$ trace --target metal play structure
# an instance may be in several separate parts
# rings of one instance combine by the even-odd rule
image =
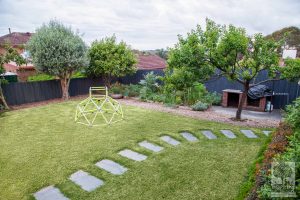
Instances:
[[[77,122],[89,126],[97,126],[103,124],[111,124],[119,121],[123,119],[123,113],[122,108],[119,102],[109,96],[108,95],[108,91],[107,87],[90,87],[89,92],[89,97],[78,104],[76,109],[75,120]]]

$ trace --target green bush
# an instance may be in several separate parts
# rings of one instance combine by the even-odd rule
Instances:
[[[214,92],[212,93],[208,93],[203,97],[203,101],[211,105],[220,105],[221,103],[221,96],[222,98],[221,94],[216,93],[218,92]]]
[[[294,129],[300,128],[300,98],[297,98],[293,103],[293,104],[287,106],[285,119]]]
[[[115,83],[111,86],[110,91],[112,94],[123,94],[124,90],[125,89],[123,85],[117,82]]]
[[[131,85],[126,85],[124,91],[124,96],[135,97],[139,96],[141,88],[141,86],[136,84],[137,85],[133,84],[129,84]]]
[[[197,111],[204,111],[208,109],[209,108],[209,104],[201,102],[202,101],[198,101],[197,103],[192,106],[192,110]]]
[[[197,101],[202,100],[203,100],[204,96],[206,96],[208,92],[206,89],[205,85],[201,83],[197,82],[195,82],[192,87],[187,90],[187,98],[185,99],[185,103],[189,104],[187,105],[192,105],[196,103]]]
[[[155,74],[152,71],[144,76],[144,79],[140,81],[140,85],[143,87],[140,90],[140,96],[139,94],[140,99],[146,101],[144,100],[148,100],[159,99],[156,97],[152,97],[160,93],[161,88],[158,82],[160,78],[160,77]]]
[[[47,75],[48,74],[39,73],[41,74],[32,75],[34,76],[29,76],[28,79],[29,82],[40,81],[54,80],[55,78],[55,76]]]

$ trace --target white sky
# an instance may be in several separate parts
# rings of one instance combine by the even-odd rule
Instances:
[[[115,33],[118,39],[121,39],[134,48],[142,50],[171,47],[176,43],[178,34],[185,34],[198,24],[204,25],[206,17],[210,18],[221,24],[232,24],[246,28],[249,34],[260,32],[264,34],[268,34],[274,31],[287,26],[295,26],[300,27],[300,0],[189,0],[63,0],[59,1],[49,0],[0,0],[0,35],[8,34],[8,26],[14,32],[34,32],[36,28],[47,22],[51,19],[56,19],[73,28],[83,34],[83,38],[87,44],[94,40],[109,36]]]

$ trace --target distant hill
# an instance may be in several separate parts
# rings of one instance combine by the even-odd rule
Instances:
[[[273,39],[277,41],[281,40],[282,39],[287,35],[285,41],[287,46],[288,45],[290,47],[296,47],[297,49],[297,57],[300,57],[300,30],[298,27],[290,26],[292,27],[287,27],[280,30],[276,31],[271,34],[266,36],[266,38]]]

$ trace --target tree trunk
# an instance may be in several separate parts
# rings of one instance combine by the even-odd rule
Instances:
[[[69,87],[69,80],[71,80],[66,77],[64,77],[60,79],[62,92],[62,99],[67,100],[69,99],[69,91],[68,93]]]
[[[107,88],[110,88],[111,86],[111,75],[104,75],[103,77],[104,83]]]
[[[241,98],[239,102],[238,107],[236,114],[236,120],[241,120],[241,117],[243,106],[247,98],[247,94],[249,89],[249,82],[245,82],[243,86],[244,86],[244,88]]]
[[[9,108],[9,107],[5,99],[2,88],[1,83],[0,85],[0,99],[4,106],[4,109],[8,110]]]

